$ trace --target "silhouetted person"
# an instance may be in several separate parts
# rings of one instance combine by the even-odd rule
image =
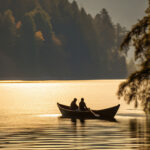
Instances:
[[[88,109],[84,101],[84,98],[81,98],[81,100],[79,104],[79,110],[84,111]]]
[[[75,97],[74,99],[71,103],[70,108],[73,110],[77,110],[78,108],[77,104],[76,103],[77,99]]]

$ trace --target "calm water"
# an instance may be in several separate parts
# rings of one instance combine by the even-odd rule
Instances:
[[[121,80],[97,80],[95,81],[72,81],[62,82],[58,81],[32,82],[27,83],[23,82],[14,83],[10,82],[0,82],[0,149],[5,150],[19,150],[38,149],[42,150],[53,149],[76,150],[113,149],[117,149],[132,150],[130,149],[146,150],[150,150],[150,119],[144,115],[140,108],[135,110],[132,105],[130,106],[125,105],[123,101],[118,101],[116,94],[117,88]],[[79,98],[84,97],[88,106],[94,109],[106,108],[121,103],[121,107],[116,117],[117,122],[112,122],[100,120],[86,120],[83,122],[77,119],[75,123],[68,119],[64,119],[60,118],[60,113],[56,105],[56,102],[67,104],[75,97]]]

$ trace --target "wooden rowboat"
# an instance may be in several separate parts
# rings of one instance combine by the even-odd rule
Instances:
[[[90,110],[90,109],[86,111],[72,110],[71,110],[69,106],[64,105],[57,103],[57,105],[62,115],[62,117],[71,118],[87,119],[109,119],[107,120],[111,119],[115,119],[114,118],[120,106],[120,104],[119,104],[116,106],[100,110]]]

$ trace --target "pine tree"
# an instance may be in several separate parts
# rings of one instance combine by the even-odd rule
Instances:
[[[132,30],[128,33],[123,42],[121,46],[121,50],[127,53],[130,48],[130,44],[131,45],[135,48],[134,57],[135,55],[135,60],[139,63],[140,69],[129,76],[128,80],[122,83],[119,88],[118,94],[119,98],[123,96],[126,102],[129,104],[132,102],[136,103],[135,104],[135,107],[137,107],[139,103],[143,106],[143,109],[147,112],[149,112],[150,110],[150,75],[149,77],[150,73],[150,0],[149,1],[149,6],[146,11],[146,16],[145,16],[140,20],[139,20],[137,24],[133,26]]]

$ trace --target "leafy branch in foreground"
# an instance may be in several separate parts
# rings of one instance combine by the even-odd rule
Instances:
[[[121,51],[125,52],[127,55],[127,53],[132,45],[133,46],[135,50],[134,54],[135,60],[136,61],[138,62],[140,69],[134,73],[130,75],[126,81],[120,84],[119,89],[117,95],[118,93],[119,98],[124,97],[124,100],[129,104],[132,102],[134,102],[136,108],[139,104],[140,103],[142,105],[145,112],[150,112],[150,0],[149,1],[149,6],[146,11],[146,16],[139,20],[137,24],[133,26],[133,27],[129,33],[126,36],[124,40],[121,45]]]

